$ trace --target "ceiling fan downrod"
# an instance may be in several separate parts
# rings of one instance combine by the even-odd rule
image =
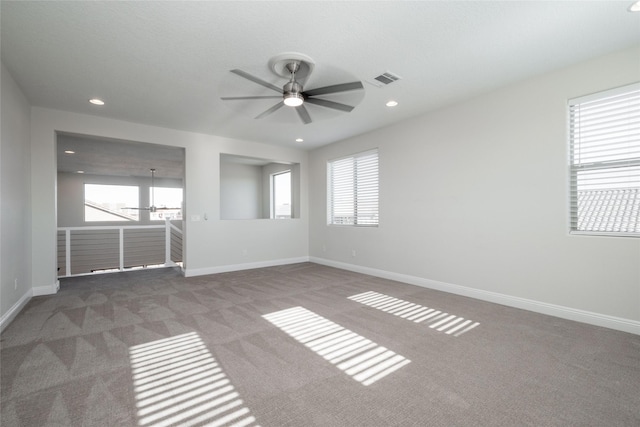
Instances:
[[[283,88],[283,101],[285,105],[292,107],[297,107],[303,104],[304,100],[304,96],[302,94],[303,89],[302,85],[295,80],[295,73],[299,70],[300,66],[299,62],[293,62],[287,63],[286,68],[290,71],[291,75],[290,81],[285,84]]]

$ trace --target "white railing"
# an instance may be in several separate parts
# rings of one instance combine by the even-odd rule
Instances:
[[[64,277],[87,274],[97,271],[114,270],[122,271],[128,268],[141,267],[152,265],[175,266],[182,261],[182,230],[166,219],[164,225],[105,226],[63,227],[58,227],[58,269],[60,277]]]

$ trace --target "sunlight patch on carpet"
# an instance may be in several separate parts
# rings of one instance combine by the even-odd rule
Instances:
[[[131,347],[129,351],[136,401],[138,424],[145,427],[159,427],[179,425],[184,427],[197,425],[218,426],[256,426],[255,419],[243,402],[231,383],[196,332],[192,332]]]
[[[300,342],[362,384],[366,386],[371,384],[399,369],[411,361],[357,334],[302,307],[295,307],[262,316],[267,320],[295,339]]]
[[[440,332],[457,337],[477,327],[480,324],[471,320],[417,304],[406,301],[380,293],[371,291],[347,297],[355,301],[399,317],[418,323],[425,322],[430,324],[429,327]]]

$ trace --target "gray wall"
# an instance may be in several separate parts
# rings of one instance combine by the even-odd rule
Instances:
[[[1,90],[0,177],[0,293],[0,326],[4,327],[22,304],[26,303],[31,294],[31,251],[30,240],[31,236],[30,185],[30,157],[29,153],[30,139],[30,108],[26,99],[7,70],[1,65]]]
[[[635,321],[632,326],[640,330],[640,239],[568,235],[567,99],[631,83],[640,79],[640,49],[636,48],[597,59],[513,85],[403,123],[315,150],[310,156],[310,256],[320,261],[409,276],[416,281],[475,296],[506,296],[505,302],[517,304],[520,298],[535,301],[541,309],[550,304],[567,308],[566,312],[579,310]],[[326,162],[330,159],[369,149],[379,147],[380,165],[380,226],[376,228],[358,228],[326,225]]]
[[[260,166],[235,163],[220,162],[220,206],[221,210],[220,215],[222,220],[235,219],[258,219],[265,218],[262,203],[263,197],[262,174],[262,167]]]

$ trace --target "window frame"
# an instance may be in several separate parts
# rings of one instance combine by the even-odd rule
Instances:
[[[270,219],[292,219],[293,217],[292,187],[293,174],[291,169],[287,169],[280,171],[271,173],[270,176]],[[276,198],[277,194],[275,181],[277,177],[285,174],[289,174],[289,216],[282,218],[278,218],[276,214]]]
[[[380,211],[379,206],[380,186],[379,149],[375,148],[345,156],[327,160],[327,226],[364,227],[380,227]],[[352,187],[351,194],[341,194],[342,199],[339,203],[334,199],[336,188],[334,177],[336,166],[345,161],[350,161],[353,169],[352,173],[344,170],[337,172],[344,175],[344,181],[338,183],[340,187]],[[341,204],[351,211],[352,222],[342,222],[336,221],[337,216],[335,206],[337,204]],[[364,221],[364,215],[360,215],[358,207],[359,204],[364,206],[363,211],[370,211],[372,215],[369,220]],[[357,183],[360,176],[362,184]],[[350,179],[345,173],[351,175]]]
[[[630,209],[632,214],[640,202],[640,145],[636,146],[636,141],[632,135],[628,138],[618,137],[625,142],[612,144],[615,148],[608,148],[609,152],[594,155],[591,151],[591,161],[582,161],[582,152],[586,153],[595,146],[600,149],[604,148],[605,142],[582,141],[581,132],[586,132],[583,127],[600,125],[595,118],[591,123],[580,123],[580,108],[586,104],[600,102],[604,103],[616,96],[629,96],[631,105],[638,105],[640,112],[640,81],[631,84],[571,99],[567,101],[568,179],[568,229],[570,235],[622,237],[640,237],[640,218],[635,223],[635,231],[628,231],[628,227],[634,228],[633,219],[629,220],[627,228],[622,231],[616,231],[616,226],[610,224],[615,221],[619,222],[619,217],[624,215],[624,209]],[[582,199],[588,191],[612,192],[606,202],[592,202],[593,208],[581,214],[579,191],[583,192]],[[603,130],[613,132],[640,131],[640,115],[634,120],[635,107],[631,107],[629,115],[617,114],[613,120],[629,120],[628,128],[621,129],[614,125],[607,124]],[[594,229],[602,226],[591,225],[589,230],[579,223],[590,219],[607,222],[606,229]],[[587,178],[580,178],[580,174],[593,173],[592,184],[586,184]],[[629,154],[612,154],[613,151],[627,149]],[[609,188],[596,188],[604,187],[607,180],[620,181],[609,184]],[[582,201],[582,209],[587,210],[586,203]],[[625,204],[624,208],[619,207],[621,203]],[[638,179],[639,185],[634,186]],[[628,208],[630,200],[632,207]],[[623,168],[627,168],[626,174]],[[589,159],[588,154],[584,156]]]
[[[167,210],[170,212],[176,212],[180,213],[179,218],[170,218],[171,221],[180,221],[184,220],[183,210],[184,200],[184,189],[181,187],[175,187],[159,186],[155,186],[148,186],[147,188],[149,200],[149,206],[153,205],[152,204],[152,194],[154,195],[153,199],[157,199],[157,195],[155,191],[160,189],[161,192],[164,189],[176,190],[180,190],[181,194],[181,198],[180,207],[174,210],[175,209]],[[154,218],[154,214],[158,215],[163,211],[166,206],[158,206],[157,200],[153,200],[154,204],[156,208],[163,208],[159,213],[156,209],[156,212],[149,211],[149,222],[164,222],[167,218]]]
[[[88,224],[104,223],[125,224],[129,224],[133,223],[137,224],[141,222],[141,218],[139,209],[140,201],[140,188],[138,185],[122,184],[99,183],[93,182],[84,182],[82,188],[83,193],[82,196],[83,210],[82,217],[83,223]],[[91,220],[87,220],[87,186],[117,187],[125,187],[137,190],[136,191],[135,203],[132,203],[133,206],[128,206],[137,211],[137,218],[133,219],[117,219]]]

